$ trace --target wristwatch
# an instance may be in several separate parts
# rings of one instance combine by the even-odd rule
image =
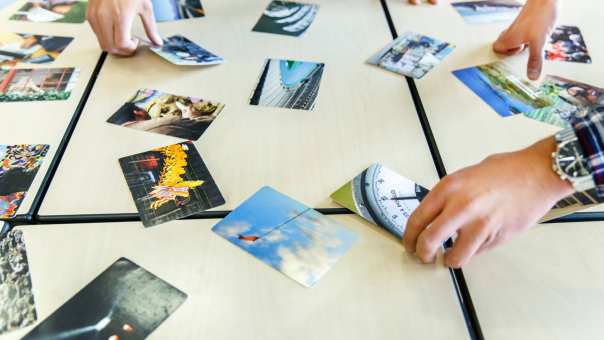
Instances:
[[[555,136],[557,146],[556,151],[552,153],[553,163],[553,170],[559,175],[561,179],[569,181],[577,192],[582,192],[596,187],[592,175],[591,169],[589,165],[587,157],[585,157],[582,147],[572,127],[558,132]]]

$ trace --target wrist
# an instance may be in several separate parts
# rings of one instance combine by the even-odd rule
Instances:
[[[552,136],[542,140],[523,150],[528,153],[530,158],[533,159],[532,164],[533,169],[536,173],[534,178],[537,178],[539,190],[544,193],[551,195],[552,200],[557,201],[574,193],[574,188],[570,182],[561,178],[560,175],[555,172],[552,166],[552,154],[557,150],[557,144],[555,138]]]

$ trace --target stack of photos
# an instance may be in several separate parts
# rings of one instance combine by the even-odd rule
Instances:
[[[123,158],[119,160],[123,172],[144,226],[148,227],[178,219],[224,204],[225,202],[223,197],[195,147],[191,142],[185,142],[155,149],[150,151]]]
[[[252,31],[285,35],[298,37],[305,33],[313,22],[318,11],[318,5],[310,4],[306,4],[288,1],[273,0],[268,6]]]
[[[522,8],[522,4],[514,0],[481,0],[477,1],[452,2],[452,5],[468,24],[484,24],[498,22],[508,22],[514,20]]]
[[[591,63],[592,61],[587,49],[584,39],[578,27],[574,26],[557,26],[554,30],[549,39],[545,49],[545,56],[546,60],[575,62],[582,63]]]
[[[37,318],[30,274],[30,269],[28,263],[26,248],[21,230],[11,230],[8,223],[0,222],[1,229],[0,232],[0,334],[27,326],[35,322]]]
[[[219,235],[248,253],[306,287],[311,287],[349,250],[357,238],[356,234],[340,224],[312,209],[284,195],[269,187],[263,187],[220,222],[214,226],[212,230]]]
[[[18,63],[41,64],[53,62],[69,44],[74,39],[70,37],[49,36],[18,33],[2,33],[0,36],[0,66],[13,66]]]
[[[145,339],[175,311],[179,308],[186,299],[187,295],[173,286],[127,259],[121,257],[113,264],[21,339],[27,340],[40,339],[105,339],[112,340]]]
[[[563,128],[570,127],[573,118],[583,115],[595,107],[604,106],[604,89],[590,85],[556,76],[547,75],[540,87],[540,92],[551,98],[553,105],[533,111],[523,113],[526,117],[549,124]]]
[[[578,211],[582,210],[604,203],[604,199],[598,196],[597,189],[594,188],[583,192],[577,192],[561,200],[550,210],[546,216],[542,218],[540,222],[545,222],[571,214]]]
[[[406,32],[381,50],[367,61],[369,64],[376,65],[389,71],[417,79],[422,78],[448,55],[454,50],[455,46],[439,40],[413,32]]]
[[[324,69],[324,64],[320,63],[274,59],[268,59],[265,63],[258,84],[251,97],[250,104],[263,106],[293,109],[310,110],[314,108],[316,99],[319,91],[321,79]]]
[[[504,63],[499,62],[454,71],[453,74],[499,114],[504,117],[527,112],[530,112],[553,105],[551,99],[544,95],[532,84],[527,80],[522,79],[512,74]]]
[[[29,0],[9,19],[16,20],[35,22],[79,23],[83,23],[85,20],[88,2],[79,0]]]
[[[204,17],[205,13],[200,0],[152,0],[154,13],[157,22],[171,21],[194,18]]]
[[[129,128],[172,136],[189,140],[198,140],[224,108],[224,104],[209,101],[199,98],[179,96],[149,89],[142,89],[137,91],[134,97],[109,118],[107,122]]]
[[[166,60],[173,64],[178,65],[199,66],[220,64],[224,62],[224,59],[206,50],[185,37],[181,35],[175,35],[164,39],[163,46],[156,48],[152,47],[151,50]]]
[[[15,216],[41,165],[49,149],[48,145],[37,144],[39,145],[0,145],[0,218],[4,219],[11,218]]]
[[[79,70],[72,68],[47,68],[25,69],[16,69],[0,69],[0,102],[44,101],[59,100],[65,100],[69,98],[76,81]]]
[[[402,238],[409,217],[428,193],[427,189],[400,175],[380,164],[374,164],[336,191],[331,196],[336,202],[371,222],[387,230],[397,237]]]

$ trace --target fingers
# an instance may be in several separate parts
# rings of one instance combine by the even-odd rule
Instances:
[[[513,28],[509,28],[501,33],[497,40],[493,43],[493,52],[500,54],[511,55],[516,54],[524,50],[526,46],[523,40],[522,36],[514,32]]]
[[[143,2],[142,8],[140,12],[140,17],[143,23],[144,28],[147,36],[155,46],[163,46],[163,40],[159,33],[154,15],[152,4],[150,0],[148,0]]]
[[[417,240],[422,231],[439,215],[444,206],[446,196],[442,187],[439,183],[423,200],[419,207],[414,211],[408,220],[403,237],[402,241],[405,248],[409,253],[415,253]]]
[[[419,4],[419,0],[408,0],[409,3],[415,5]]]
[[[428,0],[429,3],[434,5],[438,4],[438,0]]]
[[[527,75],[529,79],[533,80],[537,80],[540,76],[542,71],[544,54],[545,36],[541,36],[530,41],[529,50],[530,53],[527,70]]]
[[[420,4],[420,0],[408,0],[409,3],[415,5],[416,5]],[[433,4],[431,5],[435,5],[438,4],[438,0],[428,0],[428,3]]]
[[[115,47],[111,52],[118,55],[127,56],[132,55],[136,50],[138,46],[138,40],[133,38],[132,38],[131,34],[134,17],[134,12],[130,11],[126,11],[122,16],[121,14],[114,28],[113,35],[114,43]]]
[[[481,218],[475,220],[469,226],[458,231],[458,236],[454,243],[453,247],[445,253],[445,265],[452,268],[459,268],[465,265],[473,255],[475,255],[480,248],[486,241],[488,235],[489,221]]]

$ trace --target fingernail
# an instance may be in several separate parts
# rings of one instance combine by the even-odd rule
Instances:
[[[534,69],[530,69],[528,72],[528,75],[529,79],[534,80],[538,79],[539,78],[539,74],[538,70]]]

